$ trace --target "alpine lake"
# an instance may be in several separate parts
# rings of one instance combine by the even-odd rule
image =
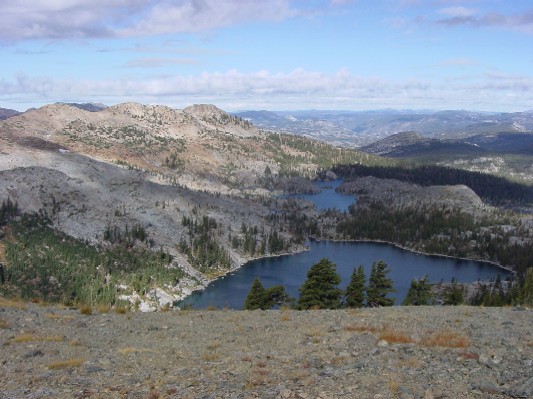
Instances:
[[[395,305],[400,305],[407,293],[413,278],[421,278],[427,275],[431,283],[450,282],[453,277],[460,283],[471,283],[479,280],[484,281],[496,279],[499,275],[503,280],[510,276],[510,272],[490,263],[438,256],[424,255],[401,249],[391,244],[372,242],[310,241],[306,244],[310,250],[296,254],[265,258],[250,261],[237,270],[210,283],[205,290],[195,292],[177,304],[180,308],[188,307],[196,309],[204,309],[210,307],[236,309],[243,309],[246,297],[255,278],[259,277],[264,287],[283,285],[290,296],[297,298],[299,288],[306,279],[309,268],[323,258],[327,258],[336,264],[337,272],[341,278],[340,288],[345,289],[356,266],[363,265],[368,280],[372,263],[382,260],[388,264],[390,271],[388,277],[393,280],[395,292],[388,296],[395,299]],[[312,201],[319,210],[334,208],[344,211],[356,200],[354,196],[338,194],[335,190],[343,181],[338,180],[331,182],[323,182],[315,183],[323,190],[317,194],[295,195],[290,196]]]

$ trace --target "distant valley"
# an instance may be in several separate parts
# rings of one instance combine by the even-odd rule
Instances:
[[[403,159],[420,163],[431,163],[474,171],[488,172],[528,182],[533,182],[533,111],[510,113],[487,113],[463,111],[421,111],[401,110],[365,111],[312,111],[244,111],[235,114],[263,128],[305,136],[343,147],[358,148],[364,152],[390,158]]]
[[[310,111],[242,111],[234,114],[249,121],[262,128],[302,135],[347,147],[362,147],[396,133],[408,131],[414,131],[427,138],[450,139],[463,138],[481,134],[508,132],[533,132],[533,111],[513,113],[487,113],[463,111],[423,111],[401,110],[351,111],[330,111],[312,110]]]

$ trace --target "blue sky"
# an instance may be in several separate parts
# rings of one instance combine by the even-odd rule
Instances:
[[[307,109],[458,109],[513,112],[533,109],[533,0],[167,0],[0,0],[0,53],[0,107],[22,110],[55,102],[100,102],[109,105],[130,101],[181,108],[196,103],[212,103],[228,111],[251,109],[284,110]]]

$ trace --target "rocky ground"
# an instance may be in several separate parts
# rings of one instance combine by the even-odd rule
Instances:
[[[532,398],[533,392],[533,311],[524,308],[410,307],[331,311],[185,311],[150,313],[103,313],[93,309],[91,315],[81,314],[81,310],[12,302],[0,299],[0,398],[342,398]]]

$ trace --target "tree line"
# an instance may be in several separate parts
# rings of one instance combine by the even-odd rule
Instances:
[[[398,166],[366,166],[361,164],[336,165],[331,170],[344,179],[371,176],[384,179],[394,179],[417,184],[422,186],[441,185],[466,185],[476,193],[483,201],[492,205],[503,206],[512,206],[528,204],[533,201],[533,189],[523,184],[511,181],[505,178],[484,173],[434,165],[425,165],[411,168]]]
[[[269,309],[276,305],[289,305],[299,310],[314,309],[338,309],[343,307],[384,306],[392,306],[395,300],[386,296],[394,291],[392,287],[393,281],[387,277],[390,270],[385,262],[381,261],[373,263],[367,286],[363,266],[354,269],[347,289],[343,291],[338,286],[342,280],[336,271],[336,265],[327,258],[323,258],[309,269],[306,280],[299,289],[299,297],[297,301],[287,294],[283,286],[279,285],[264,289],[258,277],[254,281],[245,302],[244,308],[248,310],[263,309]]]
[[[341,239],[358,239],[381,240],[392,242],[427,253],[484,260],[488,259],[513,269],[516,273],[519,279],[523,279],[527,268],[533,266],[533,241],[529,240],[511,243],[510,236],[527,236],[526,231],[520,226],[513,232],[494,227],[511,221],[508,216],[496,213],[481,217],[475,217],[458,209],[447,209],[431,205],[418,208],[408,207],[401,209],[390,208],[380,201],[368,202],[365,207],[359,206],[350,207],[349,217],[343,217],[336,225],[336,232]]]
[[[297,300],[289,296],[281,284],[265,289],[259,278],[255,279],[246,298],[244,305],[244,310],[270,309],[276,306],[287,306],[297,310],[354,308],[392,306],[396,300],[388,295],[395,292],[392,279],[388,277],[390,270],[387,264],[383,261],[373,262],[368,280],[368,282],[362,265],[353,269],[347,289],[343,291],[338,286],[342,280],[336,270],[336,265],[327,258],[323,258],[309,269],[307,278],[299,289],[299,296]],[[445,305],[456,305],[465,304],[483,306],[499,306],[515,304],[533,305],[533,268],[529,268],[523,283],[513,282],[506,282],[506,288],[499,277],[493,282],[480,283],[476,291],[468,297],[466,287],[453,279],[451,283],[439,288],[440,284],[436,285],[429,282],[427,275],[422,278],[413,279],[406,296],[401,304],[405,306],[413,306],[434,305],[438,303]],[[440,301],[436,301],[438,294]]]

